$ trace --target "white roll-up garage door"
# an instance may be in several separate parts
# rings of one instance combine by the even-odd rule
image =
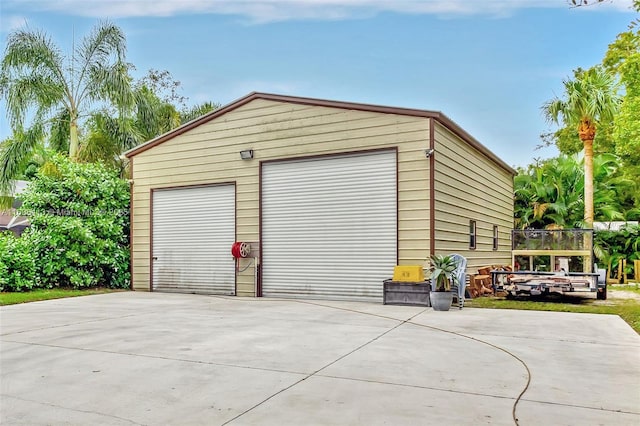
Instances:
[[[382,300],[383,280],[391,276],[397,260],[397,194],[396,151],[382,151],[371,153],[268,163],[262,166],[262,290],[264,296],[375,301]]]
[[[235,264],[230,252],[235,236],[235,185],[216,185],[199,187],[159,190],[153,191],[152,220],[153,291],[233,295],[235,292]]]

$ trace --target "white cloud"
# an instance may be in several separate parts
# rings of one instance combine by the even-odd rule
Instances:
[[[0,24],[1,32],[6,33],[10,32],[19,28],[26,26],[27,22],[27,18],[17,15],[0,15]]]
[[[335,20],[361,17],[383,12],[394,12],[408,14],[427,14],[443,16],[469,15],[480,14],[498,16],[508,15],[515,10],[526,8],[548,8],[569,7],[567,0],[179,0],[4,0],[4,10],[27,11],[45,11],[101,18],[148,17],[158,17],[185,14],[226,14],[243,16],[256,23],[292,20]],[[583,8],[591,10],[614,9],[628,12],[633,0],[609,0],[600,4]]]

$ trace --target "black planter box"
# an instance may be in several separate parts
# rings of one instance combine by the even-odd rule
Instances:
[[[429,295],[431,286],[430,286],[429,282],[397,282],[389,280],[385,280],[383,283],[383,304],[413,306],[430,306],[430,299]]]

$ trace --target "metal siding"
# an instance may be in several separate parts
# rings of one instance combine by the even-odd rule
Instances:
[[[235,236],[235,185],[202,186],[200,187],[158,190],[153,193],[153,254],[154,258],[153,273],[153,291],[234,295],[235,291],[235,264],[230,252]]]
[[[429,253],[428,240],[418,250],[414,241],[407,245],[408,232],[428,239],[429,198],[428,183],[428,162],[423,153],[428,146],[429,119],[364,111],[338,110],[334,108],[281,103],[262,99],[257,99],[226,114],[135,156],[134,181],[134,199],[135,211],[133,227],[135,289],[145,291],[151,289],[149,272],[151,211],[150,192],[159,188],[206,184],[236,182],[237,197],[236,238],[242,241],[259,241],[260,198],[259,193],[259,164],[281,159],[338,154],[366,150],[397,149],[399,226],[398,261],[401,265],[423,264]],[[236,295],[254,296],[254,276],[250,269],[236,276]],[[254,148],[255,160],[244,161],[239,158],[239,150]],[[426,220],[422,221],[410,220],[418,214]],[[409,211],[411,218],[403,217]]]
[[[382,301],[382,281],[390,277],[397,260],[397,219],[396,154],[394,150],[372,153],[270,163],[264,163],[262,185],[262,217],[263,295],[267,296]]]
[[[440,124],[435,125],[435,196],[434,200],[436,225],[434,230],[437,253],[447,253],[456,252],[468,258],[467,269],[471,274],[477,272],[477,267],[495,264],[509,264],[511,260],[510,245],[500,244],[497,250],[493,250],[493,226],[498,225],[500,229],[511,229],[513,222],[513,176],[499,165],[476,150]],[[476,220],[476,249],[469,249],[469,220]]]

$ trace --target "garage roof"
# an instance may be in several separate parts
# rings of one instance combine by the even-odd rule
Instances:
[[[253,92],[241,98],[216,110],[210,112],[171,131],[159,136],[128,151],[124,155],[129,158],[154,147],[181,134],[210,121],[254,100],[259,99],[298,104],[355,110],[380,113],[432,118],[482,153],[510,173],[516,175],[516,171],[440,111],[434,111],[367,104],[282,95],[257,92]]]

